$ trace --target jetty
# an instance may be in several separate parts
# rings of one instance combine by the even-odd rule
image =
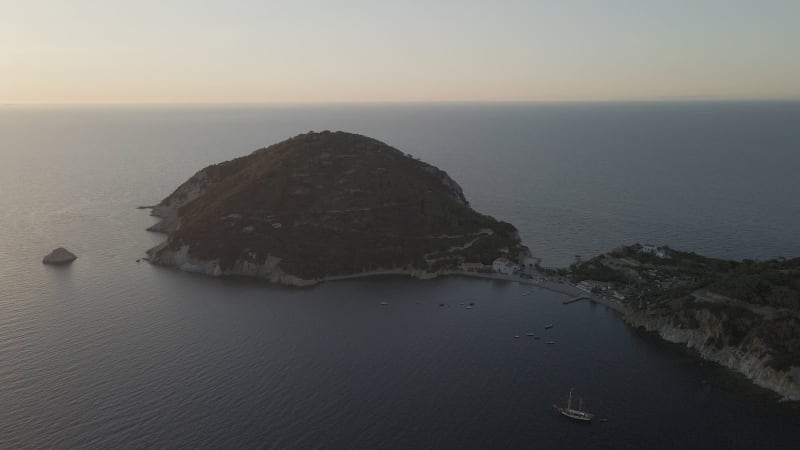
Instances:
[[[551,277],[542,277],[538,280],[534,280],[522,278],[516,276],[493,273],[481,273],[461,271],[445,271],[440,273],[440,275],[487,279],[491,280],[515,282],[521,285],[527,285],[569,296],[562,304],[569,304],[584,300],[603,305],[619,313],[625,314],[626,309],[623,304],[595,295],[589,294],[573,285],[563,281],[559,278],[554,279]],[[523,293],[531,293],[533,290],[529,290]]]
[[[584,300],[603,305],[616,311],[625,314],[625,307],[621,304],[608,299],[592,295],[583,295],[581,296],[577,296],[567,300],[565,300],[561,303],[566,305],[578,302]]]

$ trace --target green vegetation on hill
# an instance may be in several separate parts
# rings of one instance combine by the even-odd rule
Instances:
[[[476,212],[469,206],[460,188],[445,172],[371,138],[343,132],[320,132],[303,134],[240,158],[204,168],[160,203],[162,210],[176,205],[179,225],[170,230],[167,245],[154,255],[155,263],[164,252],[176,252],[187,245],[191,257],[200,260],[218,260],[223,272],[244,261],[262,265],[269,256],[280,259],[279,267],[283,272],[307,279],[393,268],[432,271],[457,268],[461,262],[481,262],[487,264],[502,254],[515,259],[526,253],[513,226]]]
[[[773,260],[756,262],[749,260],[734,264],[718,279],[709,286],[710,290],[721,295],[739,299],[751,303],[789,309],[800,310],[800,258],[792,260]]]
[[[800,310],[800,258],[790,260],[778,259],[763,261],[744,260],[740,262],[705,257],[692,252],[683,252],[664,247],[665,257],[642,252],[642,246],[638,245],[617,248],[608,254],[571,266],[573,279],[577,281],[587,279],[614,283],[619,290],[631,290],[635,297],[644,297],[640,293],[647,292],[647,299],[651,302],[681,297],[700,289],[705,289],[714,294],[732,298],[756,305],[763,305]]]
[[[623,294],[630,313],[642,321],[666,321],[672,328],[697,331],[705,335],[705,345],[715,349],[736,348],[740,355],[751,354],[764,359],[767,366],[784,372],[794,366],[800,367],[800,258],[759,261],[727,261],[661,247],[661,255],[645,250],[643,246],[637,244],[616,249],[611,252],[571,266],[573,281],[594,280],[610,283],[610,290]]]

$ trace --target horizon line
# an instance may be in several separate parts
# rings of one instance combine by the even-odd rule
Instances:
[[[735,98],[701,97],[679,97],[644,99],[563,99],[559,100],[547,99],[513,100],[345,100],[245,101],[167,101],[121,102],[109,101],[87,102],[6,102],[0,101],[0,107],[49,106],[226,106],[309,105],[368,105],[439,104],[584,104],[588,103],[599,104],[607,103],[612,104],[681,103],[765,103],[796,102],[800,101],[800,96],[795,97],[773,97],[753,98],[749,97]]]

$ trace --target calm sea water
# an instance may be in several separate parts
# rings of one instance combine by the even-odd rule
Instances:
[[[799,257],[800,189],[800,103],[694,103],[674,104],[357,105],[138,107],[0,107],[0,448],[250,447],[457,448],[795,448],[800,410],[725,369],[696,360],[689,351],[627,328],[613,312],[586,304],[563,306],[556,294],[537,291],[525,297],[517,284],[455,279],[424,282],[393,279],[331,283],[309,289],[286,289],[252,281],[211,279],[134,262],[164,237],[144,231],[154,220],[135,206],[155,203],[199,169],[309,130],[340,129],[373,136],[450,172],[476,209],[516,224],[530,249],[548,265],[560,265],[631,242],[650,242],[727,258]],[[580,426],[557,417],[552,409],[574,385],[592,411],[609,422]],[[59,244],[72,249],[80,258],[66,269],[42,266],[41,257]]]

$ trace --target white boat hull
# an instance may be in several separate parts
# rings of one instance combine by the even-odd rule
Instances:
[[[594,416],[593,414],[571,409],[563,408],[553,405],[556,410],[562,415],[566,417],[577,421],[590,422]]]

